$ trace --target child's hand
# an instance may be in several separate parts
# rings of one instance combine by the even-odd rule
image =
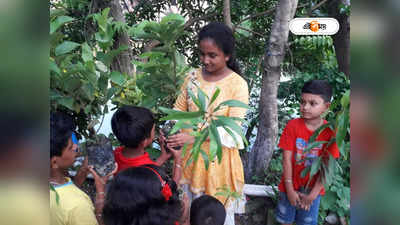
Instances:
[[[90,166],[88,166],[88,168],[90,172],[93,176],[95,181],[96,191],[97,192],[104,192],[105,188],[105,184],[106,184],[110,176],[114,175],[117,171],[118,170],[118,166],[116,162],[115,165],[115,169],[111,172],[105,176],[101,177],[99,176],[92,165]]]
[[[309,210],[313,201],[315,200],[316,196],[314,196],[311,194],[309,194],[299,193],[300,199],[301,200],[300,205],[301,208],[307,211]]]
[[[296,207],[297,206],[301,203],[301,200],[298,192],[294,191],[288,191],[287,193],[288,199],[291,205]]]
[[[161,156],[159,156],[166,160],[171,157],[172,153],[167,151],[165,147],[166,145],[166,139],[163,133],[161,132],[163,131],[160,131],[159,142],[160,147],[161,151]],[[169,147],[168,150],[171,150]]]
[[[168,145],[168,147],[172,148],[175,147],[181,147],[185,144],[193,144],[195,140],[195,137],[190,135],[191,134],[185,133],[178,133],[178,134],[170,136],[167,141]]]

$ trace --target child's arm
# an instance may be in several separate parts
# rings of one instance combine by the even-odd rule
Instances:
[[[318,196],[321,191],[323,187],[323,185],[321,181],[320,176],[318,176],[316,181],[310,193],[308,194],[300,194],[301,200],[301,208],[303,208],[305,210],[309,210],[312,203]]]
[[[102,218],[102,213],[104,205],[105,197],[105,186],[110,176],[114,175],[117,171],[118,167],[117,163],[115,163],[115,169],[110,173],[103,177],[100,177],[93,168],[92,165],[88,167],[90,172],[93,176],[95,181],[96,193],[96,199],[94,204],[95,206],[95,215],[99,225],[104,225]]]
[[[88,160],[87,155],[84,160],[77,173],[73,179],[75,185],[79,187],[82,187],[82,185],[86,179],[88,174],[89,174],[88,164]]]
[[[292,176],[292,159],[293,151],[285,150],[283,150],[283,171],[284,183],[286,190],[287,196],[291,204],[291,205],[295,206],[299,204],[300,202],[300,198],[297,192],[294,190]]]

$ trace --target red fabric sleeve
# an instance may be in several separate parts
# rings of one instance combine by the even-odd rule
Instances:
[[[278,146],[279,147],[284,150],[288,150],[293,151],[295,150],[296,137],[295,136],[295,129],[293,125],[293,121],[289,121],[285,128],[284,129],[280,138],[280,140]]]

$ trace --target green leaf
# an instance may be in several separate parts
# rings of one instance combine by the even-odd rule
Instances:
[[[189,119],[199,117],[203,115],[205,113],[200,111],[192,112],[183,112],[177,111],[179,112],[169,114],[169,115],[160,119],[162,121],[168,120],[172,120]]]
[[[306,177],[306,176],[309,172],[311,168],[312,167],[306,167],[302,170],[301,175],[302,178]]]
[[[325,123],[327,124],[324,124],[318,128],[318,129],[314,131],[308,142],[311,143],[309,142],[314,142],[314,141],[324,129],[330,126],[330,123]]]
[[[236,137],[233,133],[228,127],[224,126],[223,127],[228,134],[232,137],[235,142],[235,143],[238,147],[239,143],[237,139],[236,141]]]
[[[121,86],[126,82],[126,80],[124,76],[124,75],[117,71],[114,71],[111,73],[110,80],[113,82]]]
[[[200,110],[202,110],[205,111],[201,108],[203,108],[201,104],[199,99],[197,98],[196,97],[193,92],[189,89],[188,90],[188,94],[189,96],[198,108]]]
[[[58,56],[70,52],[79,46],[81,45],[75,42],[69,41],[65,41],[59,45],[55,48],[55,55]]]
[[[218,158],[218,162],[220,163],[222,159],[222,146],[219,134],[217,129],[213,121],[211,121],[209,126],[210,140],[210,153],[212,156],[211,160],[213,160],[215,156],[214,154],[214,150],[216,150],[216,154]],[[216,149],[214,149],[214,145],[212,146],[213,148],[211,151],[211,141],[215,142],[216,145]]]
[[[246,104],[240,101],[236,100],[228,100],[226,101],[225,101],[219,104],[214,110],[214,112],[218,111],[222,106],[237,107],[249,109],[251,108]]]
[[[215,121],[217,126],[225,126],[231,129],[237,133],[237,134],[241,136],[246,146],[248,145],[248,142],[246,138],[243,134],[242,129],[234,120],[228,117],[222,116],[216,116],[217,119],[219,119]],[[233,138],[235,138],[234,136]]]
[[[186,120],[178,120],[180,121],[176,122],[172,129],[170,131],[168,135],[170,135],[176,133],[178,130],[183,129],[191,129],[192,127],[192,125],[187,123],[189,122]],[[167,135],[166,133],[165,135]]]
[[[75,111],[74,106],[73,108],[74,100],[72,97],[63,97],[57,100],[58,104],[62,105],[73,111]]]
[[[205,111],[206,111],[206,97],[208,98],[206,94],[198,87],[198,97],[200,105],[200,110]]]
[[[60,16],[58,17],[54,20],[54,21],[50,23],[50,34],[52,34],[60,27],[66,23],[76,20],[74,18],[67,16]]]
[[[317,158],[313,160],[310,171],[310,181],[314,175],[319,171],[321,164],[322,159],[321,157],[317,157]]]
[[[50,71],[52,71],[58,74],[59,76],[61,73],[61,72],[59,68],[55,62],[53,61],[55,60],[50,60],[49,63],[49,67]]]
[[[200,152],[205,164],[205,169],[208,170],[209,166],[209,160],[207,154],[203,151],[205,150],[200,149]]]
[[[208,106],[212,105],[212,104],[216,99],[219,95],[220,91],[220,90],[217,86],[216,89],[212,97]]]
[[[307,153],[308,152],[312,149],[319,146],[319,145],[324,144],[329,142],[327,141],[316,141],[311,143],[309,142],[307,146],[303,151],[303,153]]]
[[[92,50],[89,45],[86,42],[81,45],[82,51],[82,58],[84,62],[92,61],[93,59],[93,54]]]

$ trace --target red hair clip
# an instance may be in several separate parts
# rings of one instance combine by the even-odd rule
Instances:
[[[172,195],[172,192],[170,187],[168,183],[162,179],[161,175],[154,169],[150,167],[145,166],[144,168],[147,168],[154,172],[158,177],[160,180],[162,188],[161,193],[164,197],[166,201],[168,201]]]

